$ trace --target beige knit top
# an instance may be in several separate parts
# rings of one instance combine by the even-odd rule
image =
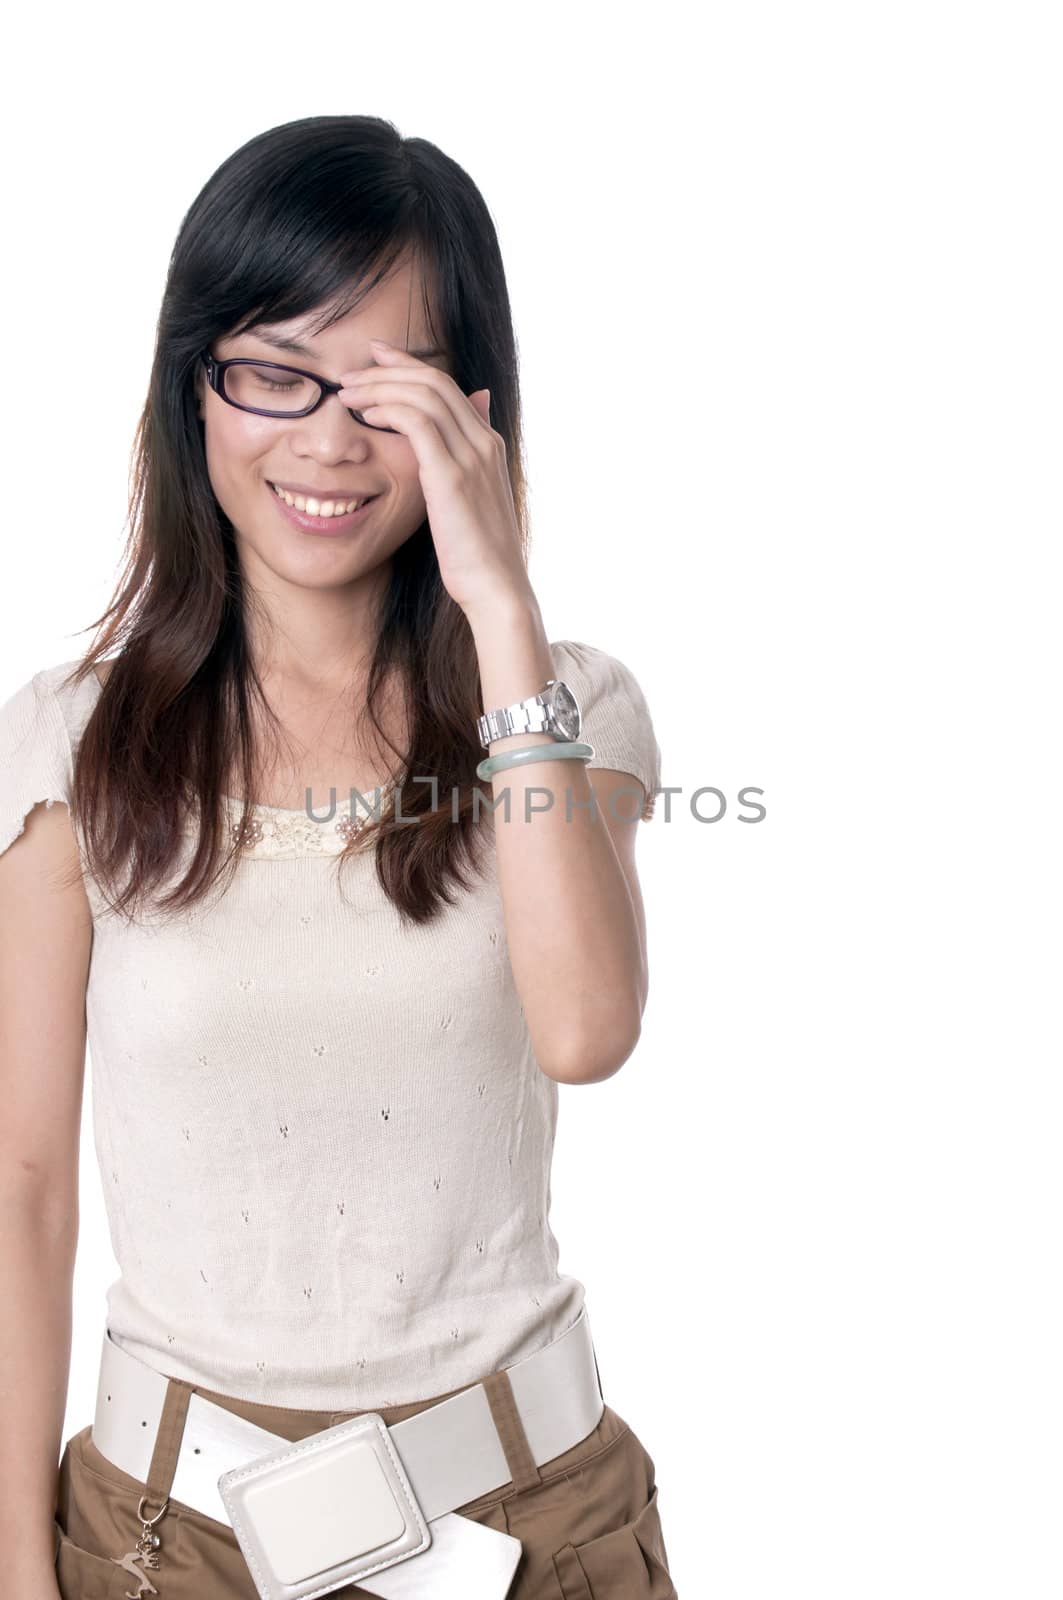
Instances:
[[[119,1345],[168,1374],[238,1397],[281,1406],[341,1410],[407,1403],[460,1387],[532,1353],[570,1326],[583,1304],[584,1284],[558,1270],[558,1245],[550,1225],[550,1176],[559,1089],[535,1061],[509,962],[494,851],[484,877],[429,925],[410,931],[379,886],[370,850],[335,871],[344,834],[299,812],[260,805],[243,840],[235,878],[186,912],[116,917],[86,874],[94,928],[86,1001],[94,1136],[118,1277],[106,1291],[106,1323]],[[18,836],[34,803],[66,801],[77,744],[101,689],[94,675],[71,690],[68,662],[39,671],[0,707],[0,852]],[[551,643],[556,673],[574,688],[596,765],[633,773],[648,789],[647,818],[660,782],[660,754],[644,695],[623,662],[582,642]]]

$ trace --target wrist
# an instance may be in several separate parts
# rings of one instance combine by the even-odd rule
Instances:
[[[499,635],[510,635],[515,632],[537,637],[543,637],[543,622],[537,598],[530,586],[522,589],[507,589],[464,609],[474,639],[478,642]]]

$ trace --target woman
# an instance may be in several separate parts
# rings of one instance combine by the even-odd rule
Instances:
[[[601,1395],[582,1283],[561,1273],[548,1215],[558,1083],[594,1083],[616,1072],[636,1045],[647,988],[644,918],[634,862],[636,823],[651,814],[661,761],[646,702],[630,669],[600,648],[547,638],[529,576],[515,343],[498,241],[482,196],[454,160],[378,118],[307,118],[257,136],[217,170],[184,218],[170,266],[136,455],[128,571],[87,655],[37,672],[0,711],[0,1062],[6,1083],[5,1173],[26,1226],[7,1242],[6,1387],[25,1397],[8,1509],[20,1592],[43,1594],[46,1557],[63,1597],[157,1593],[173,1600],[359,1593],[473,1600],[668,1600],[672,1595],[650,1454]],[[95,1136],[119,1277],[108,1289],[96,1414],[55,1460],[76,1227],[76,1148],[86,1027],[93,1062]],[[28,1300],[44,1275],[56,1298]]]

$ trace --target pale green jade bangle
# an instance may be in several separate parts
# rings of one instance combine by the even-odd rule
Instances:
[[[545,760],[562,759],[586,759],[595,756],[594,747],[588,743],[577,741],[556,741],[550,745],[542,744],[510,750],[486,758],[477,765],[476,775],[485,781],[498,772],[514,766]]]

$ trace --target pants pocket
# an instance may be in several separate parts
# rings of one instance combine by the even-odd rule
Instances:
[[[55,1528],[57,1543],[55,1572],[62,1600],[119,1600],[128,1594],[148,1597],[165,1592],[168,1600],[177,1600],[173,1588],[163,1589],[164,1570],[146,1566],[137,1549],[142,1530],[139,1508],[144,1485],[104,1458],[91,1442],[91,1425],[72,1435],[66,1442],[59,1465]],[[157,1525],[163,1563],[169,1565],[181,1549],[180,1518],[169,1508]],[[157,1504],[149,1508],[149,1516],[159,1509]]]
[[[58,1543],[55,1564],[56,1583],[63,1600],[118,1600],[129,1585],[136,1584],[138,1580],[118,1564],[105,1557],[99,1556],[76,1545],[57,1525]]]
[[[658,1491],[654,1485],[646,1505],[632,1521],[583,1543],[566,1545],[552,1557],[562,1600],[677,1600],[677,1593],[670,1576],[657,1501]]]

